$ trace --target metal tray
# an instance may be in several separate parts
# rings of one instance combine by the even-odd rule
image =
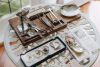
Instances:
[[[66,50],[66,45],[59,37],[55,37],[55,38],[48,41],[32,49],[28,51],[24,54],[22,54],[21,53],[20,58],[25,67],[35,67],[47,60],[55,56],[56,55],[57,55],[65,50]],[[36,50],[43,48],[44,46],[48,46],[50,51],[49,52],[49,53],[38,58],[32,56]],[[50,43],[53,42],[55,41],[59,42],[60,46],[61,47],[56,50],[52,49],[54,48],[50,46]],[[29,55],[27,54],[31,54],[31,57],[34,57],[31,59],[32,61],[32,63],[29,63],[29,66],[28,63],[25,61],[26,57],[25,56]],[[24,58],[24,59],[23,60],[23,58]],[[33,59],[34,60],[32,60],[32,59]]]

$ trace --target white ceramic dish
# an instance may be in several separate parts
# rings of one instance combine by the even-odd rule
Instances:
[[[63,6],[62,6],[60,10],[62,15],[69,17],[72,17],[78,15],[80,12],[80,8],[78,6],[74,5],[65,5]]]

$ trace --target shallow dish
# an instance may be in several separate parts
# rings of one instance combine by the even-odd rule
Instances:
[[[72,4],[70,5],[66,5],[62,6],[60,10],[61,14],[68,17],[72,17],[78,15],[80,12],[80,8],[77,6]]]

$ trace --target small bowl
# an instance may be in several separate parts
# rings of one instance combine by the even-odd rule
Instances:
[[[80,9],[77,5],[69,4],[71,5],[66,5],[62,6],[60,10],[62,15],[69,17],[72,17],[78,15],[80,13]]]

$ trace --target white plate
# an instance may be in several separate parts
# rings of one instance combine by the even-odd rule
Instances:
[[[61,14],[65,16],[70,17],[78,15],[80,12],[80,10],[78,6],[74,5],[65,5],[63,6],[62,6],[61,10]]]

